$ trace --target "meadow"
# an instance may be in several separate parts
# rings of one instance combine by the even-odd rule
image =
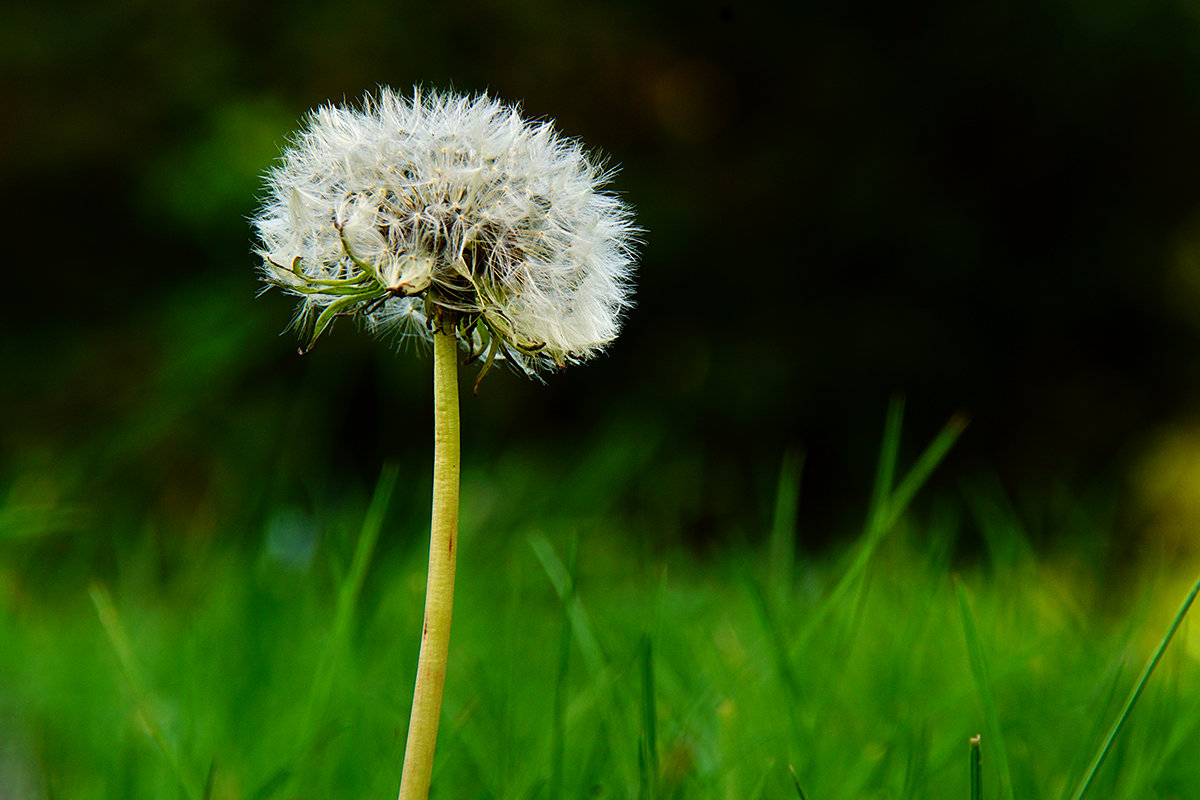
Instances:
[[[763,508],[761,530],[701,550],[667,544],[641,520],[624,519],[597,499],[636,469],[637,443],[619,440],[589,453],[564,477],[519,454],[495,464],[469,464],[464,475],[460,575],[433,795],[444,798],[1011,798],[1015,797],[1184,798],[1194,794],[1200,753],[1200,670],[1187,631],[1171,644],[1129,714],[1123,708],[1191,583],[1162,564],[1129,564],[1119,579],[1087,548],[1085,523],[1036,552],[1004,491],[986,481],[962,487],[958,497],[911,504],[963,428],[956,418],[913,459],[900,459],[901,405],[893,404],[884,433],[874,491],[861,534],[815,554],[796,550],[796,529],[802,524],[802,458],[785,456],[773,502]],[[0,571],[0,782],[6,798],[364,798],[393,796],[398,784],[424,587],[425,554],[419,536],[428,481],[408,480],[391,464],[372,491],[315,514],[282,502],[270,506],[258,533],[227,540],[191,541],[149,528],[82,556],[60,537],[6,536]],[[8,504],[4,518],[8,534],[43,530],[31,516],[52,511]],[[1094,763],[1116,720],[1124,722],[1102,764]],[[982,548],[963,547],[964,530],[979,532]],[[975,736],[980,736],[978,773],[972,772]]]
[[[463,407],[463,484],[458,586],[432,797],[447,800],[606,798],[1092,800],[1200,797],[1200,643],[1180,610],[1195,585],[1200,494],[1200,158],[1200,17],[1189,3],[814,3],[542,2],[314,3],[29,4],[0,11],[10,74],[0,184],[11,205],[0,378],[0,800],[362,800],[397,796],[421,630],[430,511],[429,358],[373,342],[342,320],[303,358],[287,325],[295,304],[276,291],[261,298],[250,220],[264,199],[263,181],[307,110],[389,86],[492,92],[605,154],[644,235],[628,325],[604,357],[538,383],[499,368]],[[1163,536],[1142,517],[1172,517]]]

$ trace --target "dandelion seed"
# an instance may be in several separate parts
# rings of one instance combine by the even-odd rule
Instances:
[[[627,205],[604,189],[613,173],[587,156],[580,144],[557,133],[550,122],[526,121],[516,108],[489,97],[415,92],[410,99],[385,88],[357,109],[326,106],[311,113],[277,168],[269,172],[267,200],[254,219],[264,280],[302,298],[297,324],[308,347],[340,316],[357,317],[370,331],[429,339],[433,330],[449,328],[465,350],[510,360],[528,372],[583,361],[601,351],[616,336],[629,301],[637,229]]]

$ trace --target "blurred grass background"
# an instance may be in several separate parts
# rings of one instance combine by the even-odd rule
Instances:
[[[7,222],[0,403],[0,731],[0,777],[37,763],[55,774],[50,796],[163,796],[152,745],[138,729],[87,587],[108,587],[192,777],[202,783],[212,758],[226,797],[267,796],[287,758],[288,721],[322,651],[330,607],[382,464],[395,462],[397,483],[363,600],[366,617],[331,692],[351,710],[333,717],[373,732],[339,738],[318,786],[375,797],[395,776],[360,772],[399,739],[414,644],[391,633],[415,625],[429,489],[429,363],[340,326],[304,358],[288,332],[292,301],[259,291],[247,224],[264,172],[307,109],[388,85],[487,90],[548,118],[622,167],[615,183],[646,229],[635,312],[606,357],[538,384],[499,370],[463,405],[468,538],[455,644],[466,652],[457,702],[445,770],[462,775],[473,737],[493,735],[468,708],[538,708],[559,650],[519,670],[522,637],[557,643],[560,609],[528,538],[542,533],[563,558],[575,536],[612,673],[600,678],[572,659],[573,733],[603,729],[601,692],[624,693],[608,704],[637,719],[640,636],[649,635],[667,705],[663,747],[695,733],[686,698],[720,738],[720,708],[764,726],[765,750],[796,765],[813,797],[914,794],[886,783],[903,774],[959,785],[948,760],[967,734],[935,714],[908,732],[908,750],[871,749],[862,721],[896,717],[900,697],[927,710],[957,707],[970,689],[964,671],[943,706],[923,704],[894,671],[916,652],[913,680],[939,686],[937,672],[916,673],[962,645],[905,633],[887,656],[861,654],[845,740],[812,733],[840,713],[825,693],[790,720],[771,716],[789,688],[742,696],[771,679],[769,635],[729,663],[716,652],[758,614],[738,563],[764,563],[783,453],[805,453],[792,614],[823,596],[867,509],[888,397],[908,397],[903,461],[957,412],[972,423],[916,502],[910,540],[896,548],[883,592],[939,632],[949,564],[978,577],[981,622],[1013,655],[994,669],[1006,709],[1029,709],[1050,685],[1064,703],[1020,731],[1091,731],[1125,672],[1119,651],[1142,654],[1197,563],[1200,473],[1200,10],[1186,1],[986,0],[980,3],[500,2],[53,2],[0,7],[0,192]],[[771,766],[735,767],[718,757],[683,773],[698,796],[746,797],[789,780]],[[1021,736],[1019,789],[1063,785],[1090,748]],[[1150,738],[1192,723],[1165,694],[1129,758],[1136,775],[1187,775],[1188,754],[1144,756]],[[476,796],[526,797],[555,772],[525,764],[516,744],[502,763],[480,766]],[[614,746],[574,740],[572,786],[623,793],[637,768],[600,780]],[[886,643],[891,626],[919,624],[870,614],[875,597],[854,610],[826,651],[849,659],[846,630]],[[1082,642],[1031,689],[1028,669],[1077,634]],[[858,767],[818,769],[817,740],[864,758]],[[839,661],[797,665],[804,686],[836,684]],[[745,726],[732,725],[728,745],[755,751]],[[466,687],[491,669],[509,689]],[[263,749],[234,765],[230,742]],[[542,725],[545,708],[502,724]],[[1003,524],[980,518],[980,508],[1005,508]],[[348,699],[356,680],[371,686],[367,701]],[[487,651],[493,624],[507,645]],[[520,630],[537,618],[549,639]],[[688,657],[719,677],[688,672]],[[700,765],[703,745],[681,750]],[[643,622],[656,601],[658,628]]]
[[[345,325],[312,357],[298,360],[285,327],[293,304],[275,293],[258,302],[247,223],[263,173],[309,107],[358,98],[380,84],[492,91],[558,123],[623,168],[616,183],[647,230],[635,314],[606,359],[555,378],[548,390],[505,373],[465,413],[472,455],[485,461],[516,446],[571,460],[590,436],[624,426],[654,432],[644,454],[654,473],[673,476],[647,500],[679,507],[678,534],[695,543],[750,529],[782,449],[801,445],[810,459],[804,538],[814,545],[859,518],[887,396],[904,392],[918,439],[961,410],[974,420],[944,480],[994,471],[1031,516],[1058,513],[1052,495],[1119,498],[1117,527],[1145,531],[1146,515],[1179,515],[1200,498],[1200,461],[1170,444],[1199,426],[1200,186],[1200,19],[1191,3],[998,0],[970,5],[929,2],[901,9],[882,3],[470,2],[440,3],[49,2],[0,10],[0,178],[12,228],[7,244],[2,447],[4,485],[139,513],[149,504],[187,506],[207,486],[362,488],[382,461],[424,441],[425,363],[389,354]]]
[[[795,798],[791,767],[808,797],[963,797],[967,790],[967,736],[984,733],[985,797],[1064,796],[1079,780],[1185,587],[1157,570],[1143,570],[1117,591],[1071,547],[1035,558],[1013,509],[993,486],[972,491],[970,523],[985,534],[989,554],[981,566],[955,562],[960,519],[947,501],[921,521],[903,513],[907,465],[901,463],[893,492],[880,491],[863,538],[834,557],[815,559],[788,551],[796,520],[797,464],[783,468],[768,549],[725,544],[705,557],[685,548],[639,549],[624,518],[569,495],[531,515],[527,479],[538,470],[467,469],[455,629],[433,797]],[[424,586],[424,549],[396,545],[396,532],[419,532],[425,513],[396,467],[388,468],[373,499],[326,507],[320,518],[286,506],[274,511],[259,547],[213,546],[178,560],[179,544],[154,537],[110,546],[111,573],[85,575],[73,558],[47,585],[12,563],[0,576],[0,786],[13,798],[241,798],[390,797],[398,784]],[[1169,650],[1088,796],[1112,798],[1189,798],[1200,759],[1200,722],[1194,637]],[[981,679],[967,656],[975,646],[990,667]],[[363,573],[351,565],[383,534]]]

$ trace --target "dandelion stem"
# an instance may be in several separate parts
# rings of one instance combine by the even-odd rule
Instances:
[[[446,669],[452,608],[457,542],[460,454],[459,409],[456,357],[457,349],[452,324],[433,334],[435,439],[431,539],[424,622],[411,715],[398,800],[426,800],[429,791]]]

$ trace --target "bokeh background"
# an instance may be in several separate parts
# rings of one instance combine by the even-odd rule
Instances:
[[[602,359],[538,383],[497,370],[464,405],[466,462],[480,486],[520,484],[527,496],[587,506],[628,521],[629,535],[696,547],[763,533],[784,452],[804,452],[801,543],[810,548],[853,531],[863,517],[888,398],[906,397],[905,453],[912,456],[954,412],[968,413],[972,423],[935,480],[934,494],[949,508],[980,485],[1013,501],[1035,541],[1051,538],[1069,516],[1074,530],[1116,530],[1115,554],[1158,543],[1187,552],[1200,504],[1200,7],[1189,0],[986,0],[974,3],[448,0],[444,2],[45,1],[0,8],[0,197],[4,205],[3,334],[0,338],[0,526],[47,558],[68,552],[103,558],[112,539],[158,532],[171,541],[256,540],[281,504],[315,514],[328,502],[368,494],[385,460],[396,460],[417,509],[426,494],[430,442],[429,359],[395,352],[342,322],[310,355],[297,356],[289,298],[259,292],[248,223],[266,170],[307,108],[359,98],[379,85],[492,92],[556,123],[621,166],[614,186],[635,208],[645,232],[635,309],[621,338]]]

